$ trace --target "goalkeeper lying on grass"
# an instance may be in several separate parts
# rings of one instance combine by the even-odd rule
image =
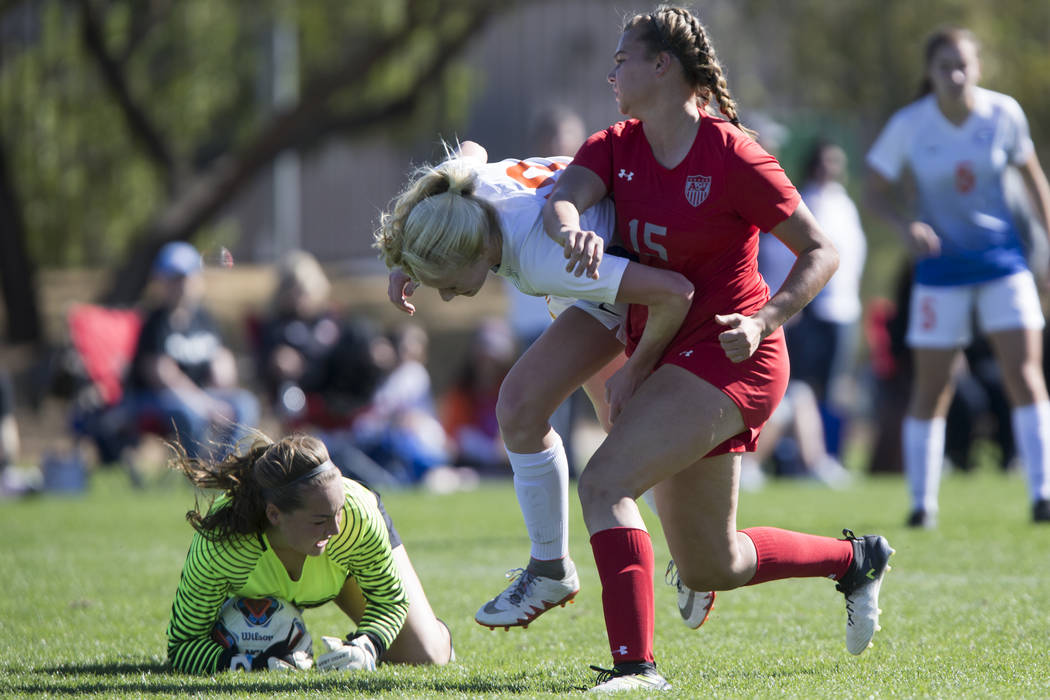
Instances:
[[[210,672],[249,667],[256,670],[294,666],[287,644],[278,643],[250,659],[217,643],[210,635],[224,603],[230,596],[284,598],[300,608],[315,607],[332,600],[356,623],[356,631],[344,640],[325,639],[328,651],[316,660],[320,670],[373,670],[379,660],[392,663],[445,664],[453,657],[450,631],[434,614],[399,537],[375,492],[341,475],[320,439],[303,435],[289,436],[275,443],[262,436],[243,454],[233,454],[218,464],[189,458],[177,445],[173,467],[185,473],[196,487],[224,492],[204,514],[199,507],[186,514],[195,530],[174,601],[167,633],[169,662],[177,671]]]

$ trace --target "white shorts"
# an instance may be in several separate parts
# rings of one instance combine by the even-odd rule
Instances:
[[[547,302],[548,308],[554,318],[561,314],[564,310],[572,306],[579,308],[592,316],[610,330],[614,330],[621,326],[626,316],[628,305],[616,303],[603,303],[556,296],[547,296]]]
[[[914,285],[912,291],[907,342],[909,346],[920,348],[955,348],[969,345],[973,337],[972,320],[975,316],[979,329],[985,334],[1007,330],[1024,329],[1041,330],[1045,324],[1038,293],[1033,276],[1030,271],[1023,271],[982,283],[966,285],[944,286]]]

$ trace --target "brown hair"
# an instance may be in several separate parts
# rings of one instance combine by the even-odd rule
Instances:
[[[947,26],[938,28],[927,37],[924,46],[924,72],[917,96],[922,97],[930,93],[933,88],[928,75],[929,68],[935,54],[944,46],[968,41],[972,43],[976,49],[980,49],[980,43],[976,36],[969,29]]]
[[[304,489],[327,483],[341,474],[337,468],[328,469],[308,478],[302,478],[329,459],[328,451],[320,439],[305,435],[292,435],[275,442],[258,432],[255,440],[246,451],[233,453],[217,463],[189,457],[178,443],[171,445],[176,454],[169,463],[170,467],[185,474],[197,488],[222,491],[229,499],[228,503],[216,509],[209,507],[202,509],[199,502],[185,516],[196,531],[210,539],[221,541],[235,534],[252,534],[260,532],[266,525],[265,507],[270,502],[284,513],[302,506]]]
[[[636,29],[638,38],[649,50],[651,55],[665,50],[677,58],[682,67],[686,81],[693,87],[699,105],[704,109],[713,98],[722,114],[733,124],[753,138],[756,133],[743,126],[739,117],[736,104],[730,93],[724,73],[705,28],[690,10],[669,5],[660,5],[653,13],[632,16],[623,24],[623,32]]]

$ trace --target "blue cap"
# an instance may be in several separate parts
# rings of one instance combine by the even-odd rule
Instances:
[[[201,256],[194,246],[186,242],[180,241],[174,241],[163,246],[155,258],[152,268],[153,274],[164,277],[188,276],[200,272],[203,266]]]

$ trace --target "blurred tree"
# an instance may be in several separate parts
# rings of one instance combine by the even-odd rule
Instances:
[[[39,0],[0,3],[0,141],[10,160],[8,189],[25,226],[10,229],[3,208],[1,240],[20,238],[31,259],[42,265],[106,264],[115,268],[106,302],[132,303],[144,286],[152,257],[166,241],[188,238],[207,226],[226,203],[285,149],[308,150],[335,136],[358,138],[375,129],[403,128],[423,113],[432,121],[445,93],[463,89],[454,84],[456,57],[492,16],[515,5],[477,0],[385,0],[381,2],[250,0]],[[297,101],[275,111],[261,91],[270,29],[279,19],[299,32],[301,87]],[[8,306],[33,299],[32,289],[6,289]],[[11,275],[17,288],[30,283]]]
[[[1050,2],[1025,0],[882,0],[878,3],[865,0],[739,0],[738,9],[756,31],[762,51],[755,80],[766,95],[764,106],[789,123],[795,138],[781,154],[790,173],[798,174],[801,156],[815,136],[833,137],[849,149],[852,174],[851,189],[859,201],[865,153],[891,114],[916,98],[924,67],[923,49],[926,37],[940,25],[958,25],[973,30],[981,42],[982,86],[1013,96],[1025,110],[1036,147],[1044,167],[1050,167],[1050,90],[1046,90],[1050,66]],[[893,283],[906,256],[897,236],[862,206],[869,246],[863,293],[893,297]]]
[[[1014,96],[1026,111],[1037,146],[1043,152],[1050,152],[1050,95],[1045,86],[1050,70],[1050,3],[1027,0],[928,0],[885,0],[875,3],[864,0],[790,0],[741,0],[744,16],[765,17],[780,15],[779,29],[785,40],[767,55],[764,84],[791,86],[776,93],[776,104],[790,111],[836,118],[852,124],[862,143],[869,144],[893,112],[916,98],[924,66],[923,50],[926,37],[938,26],[953,25],[971,28],[982,43],[983,86]],[[791,21],[783,21],[789,11]]]

